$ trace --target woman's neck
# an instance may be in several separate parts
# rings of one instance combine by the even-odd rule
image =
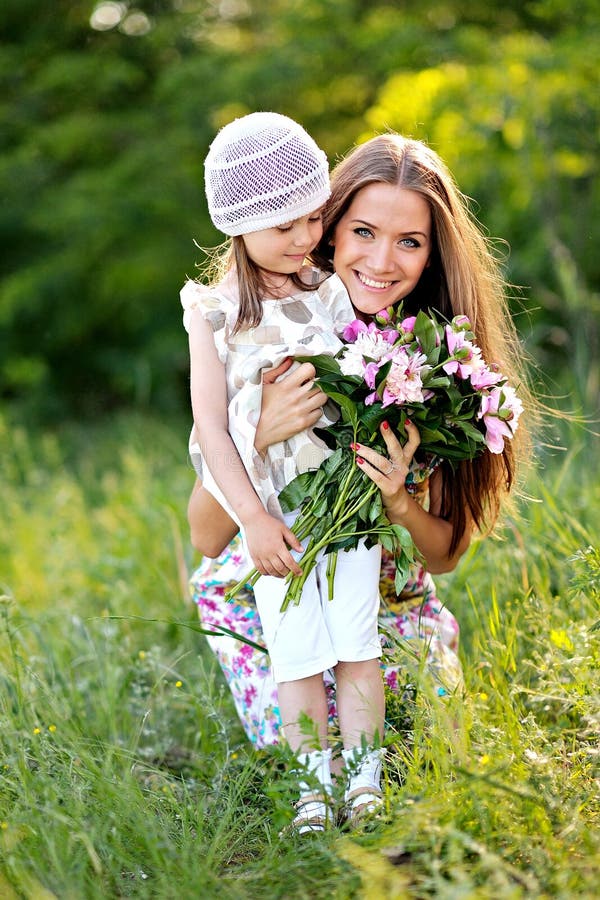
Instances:
[[[374,320],[374,315],[365,313],[353,307],[354,312],[357,319],[363,322],[368,325],[370,323]]]

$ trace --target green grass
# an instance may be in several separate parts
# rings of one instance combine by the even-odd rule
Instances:
[[[246,744],[219,672],[193,625],[197,621],[186,594],[186,574],[194,563],[185,528],[185,506],[193,475],[185,463],[185,425],[168,426],[130,416],[93,429],[71,427],[59,435],[38,436],[1,424],[0,642],[0,897],[5,898],[301,898],[592,898],[598,895],[600,840],[598,796],[600,709],[599,647],[600,591],[600,482],[591,465],[591,446],[552,459],[528,487],[533,500],[504,528],[501,540],[489,539],[472,548],[455,573],[440,580],[440,591],[461,622],[466,697],[440,700],[423,685],[417,696],[412,732],[398,736],[390,752],[386,786],[387,819],[363,835],[336,832],[304,842],[278,839],[292,797],[281,753],[254,754]]]

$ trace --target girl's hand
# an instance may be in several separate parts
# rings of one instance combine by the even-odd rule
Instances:
[[[263,375],[263,388],[261,414],[256,432],[255,445],[258,452],[263,455],[271,445],[285,440],[315,425],[321,415],[322,408],[327,400],[327,395],[314,386],[316,371],[313,365],[307,362],[301,364],[290,374],[278,381],[277,379],[288,371],[293,362],[293,358],[288,358],[277,367],[270,370]]]
[[[261,574],[284,578],[290,571],[295,575],[302,575],[302,570],[290,552],[290,547],[302,553],[303,548],[295,534],[281,521],[263,510],[244,526],[246,541],[254,565]]]
[[[400,521],[407,511],[411,500],[405,484],[409,469],[415,453],[420,443],[420,436],[417,427],[407,420],[406,427],[408,438],[403,447],[387,422],[382,423],[380,429],[388,451],[388,456],[384,456],[369,447],[361,444],[353,445],[357,453],[356,461],[363,469],[369,477],[380,489],[384,506],[387,512],[393,511],[395,521]]]

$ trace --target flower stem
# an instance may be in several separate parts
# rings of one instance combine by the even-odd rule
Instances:
[[[336,568],[337,568],[338,551],[333,551],[328,556],[326,575],[328,586],[328,599],[329,601],[333,600],[334,593],[333,591]]]

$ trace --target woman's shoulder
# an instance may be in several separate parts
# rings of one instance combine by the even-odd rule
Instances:
[[[407,486],[416,485],[427,482],[431,475],[440,468],[442,461],[440,457],[430,454],[422,456],[413,457],[406,480]]]

